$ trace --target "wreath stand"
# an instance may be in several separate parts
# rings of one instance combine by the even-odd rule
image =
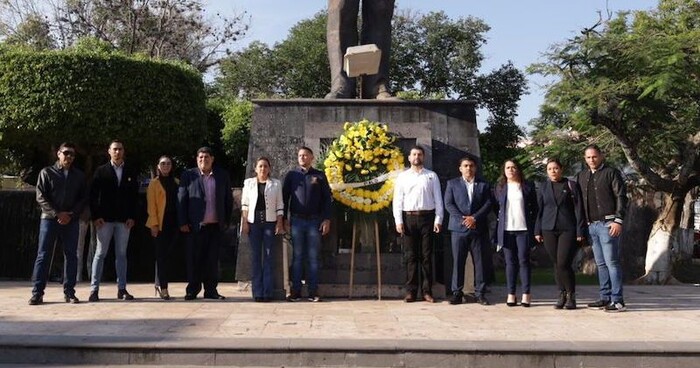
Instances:
[[[381,300],[382,289],[381,288],[382,284],[381,277],[381,257],[379,235],[379,229],[377,220],[375,219],[373,222],[374,224],[375,242],[376,248],[377,270],[377,286],[378,300]],[[349,288],[349,299],[352,299],[353,294],[354,278],[354,271],[356,236],[357,225],[355,221],[353,221],[352,239],[351,252],[351,263],[350,267]]]

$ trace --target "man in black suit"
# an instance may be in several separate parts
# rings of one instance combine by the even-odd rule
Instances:
[[[478,303],[485,305],[490,304],[484,295],[484,289],[486,285],[485,270],[482,249],[487,245],[488,231],[487,217],[492,205],[491,192],[489,184],[476,178],[477,163],[471,156],[460,159],[459,168],[461,176],[448,181],[445,194],[445,208],[450,215],[448,228],[451,232],[451,239],[453,259],[453,267],[451,287],[452,295],[449,300],[450,304],[462,304],[464,283],[465,263],[469,251],[471,253],[474,264],[475,278],[475,293]]]
[[[107,255],[113,236],[115,241],[115,259],[118,289],[117,298],[124,300],[132,300],[133,296],[126,291],[127,275],[127,249],[130,231],[134,224],[138,208],[138,190],[139,186],[136,168],[124,162],[125,151],[123,143],[118,140],[113,140],[109,146],[108,153],[110,157],[110,162],[98,167],[94,174],[90,192],[90,208],[97,234],[97,245],[92,267],[91,292],[89,298],[90,303],[100,301],[98,292],[103,270],[104,261]]]
[[[228,226],[232,212],[232,196],[230,179],[228,173],[224,170],[213,166],[214,159],[210,147],[202,147],[197,152],[197,167],[189,169],[182,174],[178,194],[178,217],[181,231],[187,234],[187,247],[186,254],[188,284],[186,290],[185,300],[194,300],[204,286],[204,299],[226,299],[217,292],[218,277],[219,248],[222,238],[222,233]]]

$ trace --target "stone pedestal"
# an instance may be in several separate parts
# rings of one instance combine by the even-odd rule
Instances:
[[[409,101],[296,99],[292,100],[254,100],[255,107],[251,129],[248,157],[248,176],[254,176],[253,167],[258,156],[267,156],[272,162],[272,176],[283,180],[285,174],[297,165],[297,151],[300,146],[307,146],[313,149],[317,159],[320,155],[323,147],[342,134],[344,122],[356,122],[364,119],[387,124],[391,132],[399,135],[398,146],[407,153],[411,146],[417,144],[422,146],[426,153],[425,166],[437,173],[444,188],[447,179],[458,176],[458,159],[468,155],[479,157],[478,135],[474,101]],[[325,237],[321,252],[319,279],[321,284],[319,290],[322,296],[338,296],[347,295],[351,254],[345,253],[350,244],[339,244],[338,219],[333,219],[331,233]],[[382,266],[383,296],[401,296],[400,287],[406,280],[400,245],[383,245]],[[355,288],[353,296],[376,296],[376,259],[374,253],[357,253],[355,261]],[[433,292],[437,295],[444,295],[443,283],[450,281],[451,264],[445,265],[451,261],[449,232],[435,237],[434,265],[435,285]],[[250,280],[250,250],[246,237],[240,240],[236,279],[241,280]],[[279,238],[279,246],[275,248],[275,283],[279,296],[283,297],[282,266],[282,242]]]

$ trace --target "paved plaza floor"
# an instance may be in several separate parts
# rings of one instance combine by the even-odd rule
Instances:
[[[188,349],[203,348],[273,349],[307,348],[311,349],[438,350],[499,350],[576,351],[677,352],[680,356],[700,353],[700,288],[692,285],[670,286],[626,286],[625,293],[628,311],[621,313],[607,313],[584,305],[597,297],[597,286],[581,286],[578,291],[579,310],[556,310],[552,307],[556,291],[553,286],[534,286],[532,308],[505,306],[505,288],[496,286],[488,296],[495,305],[485,306],[474,304],[450,305],[445,299],[431,305],[425,302],[405,303],[401,300],[327,299],[318,303],[304,301],[293,303],[282,301],[254,304],[248,290],[240,290],[239,284],[221,283],[218,291],[228,298],[222,301],[206,300],[184,301],[184,284],[176,283],[169,286],[175,300],[163,301],[154,296],[152,284],[132,284],[127,288],[137,298],[132,301],[116,300],[116,284],[104,284],[100,290],[101,302],[70,305],[63,302],[61,285],[52,284],[47,288],[43,306],[28,306],[31,288],[30,282],[0,282],[0,346],[11,352],[12,347],[67,346],[166,348]],[[77,297],[86,302],[90,285],[83,283],[77,286]]]

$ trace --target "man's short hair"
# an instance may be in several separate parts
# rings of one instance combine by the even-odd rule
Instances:
[[[76,147],[74,143],[70,142],[62,142],[58,148],[58,151],[62,151],[65,148],[69,148],[74,150],[75,152],[76,148]]]
[[[477,167],[479,166],[477,160],[474,158],[470,156],[464,156],[466,157],[462,157],[459,161],[459,164],[457,165],[461,166],[462,163],[466,161],[470,161],[471,162]]]
[[[409,152],[413,150],[417,150],[421,151],[421,153],[425,154],[425,152],[424,148],[418,145],[413,145],[415,146],[412,146],[410,150],[409,151]]]
[[[599,146],[595,144],[589,144],[584,148],[583,152],[585,152],[590,149],[592,149],[596,150],[598,154],[602,153],[602,152]]]
[[[299,147],[299,150],[304,150],[308,151],[311,155],[314,155],[313,150],[310,148],[306,146],[303,146]]]
[[[117,139],[112,139],[114,140],[111,140],[108,146],[108,148],[111,147],[112,144],[117,143],[122,145],[123,147],[124,145],[124,144],[121,140]]]
[[[213,156],[213,154],[211,148],[207,146],[203,146],[198,149],[196,154],[197,156],[201,153],[203,153],[207,154],[211,156]]]

